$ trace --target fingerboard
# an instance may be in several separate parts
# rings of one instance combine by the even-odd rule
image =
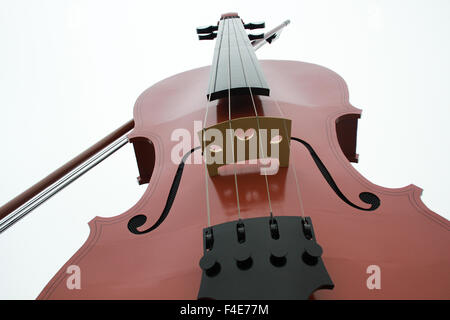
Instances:
[[[237,16],[227,17],[220,18],[213,60],[211,68],[207,97],[211,101],[231,95],[263,95],[268,96],[270,91],[256,56],[241,19]]]

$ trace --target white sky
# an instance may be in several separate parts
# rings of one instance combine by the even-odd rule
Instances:
[[[412,183],[424,189],[422,200],[432,210],[449,219],[450,215],[448,203],[450,172],[449,132],[450,96],[450,0],[328,1],[130,1],[0,0],[0,134],[2,138],[0,177],[0,203],[3,204],[131,118],[134,101],[143,90],[168,76],[211,63],[214,42],[198,41],[195,32],[197,26],[215,23],[223,12],[236,11],[246,22],[265,21],[268,30],[287,19],[292,20],[277,43],[265,46],[256,53],[260,59],[299,60],[323,65],[339,73],[348,83],[351,103],[364,111],[359,122],[357,151],[361,162],[353,166],[372,182],[387,187],[401,187]],[[0,299],[34,299],[56,272],[85,241],[89,233],[88,222],[97,215],[116,216],[137,202],[147,185],[138,186],[135,179],[138,174],[132,147],[127,146],[33,212],[0,237]]]

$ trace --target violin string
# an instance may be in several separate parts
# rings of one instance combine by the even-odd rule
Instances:
[[[301,216],[304,218],[304,208],[301,193],[300,186],[298,180],[295,162],[291,162],[293,167],[293,174],[296,186],[297,200],[298,198]],[[273,100],[275,103],[281,116],[282,118],[283,116],[283,121],[285,133],[286,138],[289,139],[289,149],[291,145],[291,141],[289,136],[288,133],[286,121],[284,114],[276,99],[271,96],[268,97]],[[249,48],[246,49],[249,50]]]
[[[299,184],[297,174],[295,163],[294,161],[290,162],[291,164],[292,162],[293,170],[293,174],[296,186],[296,190],[297,198],[299,202],[299,205],[301,216],[304,217],[304,208]],[[284,114],[276,99],[269,95],[269,99],[272,99],[275,103],[280,114],[283,119],[283,122],[285,134],[286,138],[289,139],[289,149],[291,145],[291,141],[289,136],[288,133],[285,115]]]
[[[293,174],[296,186],[296,190],[297,196],[299,203],[300,210],[302,218],[304,218],[304,208],[299,184],[298,180],[296,167],[295,165],[295,161],[291,161],[290,164],[292,164],[293,168]],[[279,105],[278,100],[271,96],[270,98],[274,101],[283,120],[286,138],[289,139],[289,149],[291,146],[291,140],[288,134],[287,126],[286,122],[286,118],[280,106]]]
[[[209,192],[208,180],[207,163],[206,159],[205,138],[205,125],[207,117],[208,112],[209,98],[208,101],[206,108],[204,123],[203,128],[203,136],[202,147],[204,160],[205,174],[206,197],[207,220],[208,227],[212,226],[211,225],[210,213]]]
[[[208,175],[207,167],[206,150],[205,141],[206,137],[205,134],[206,128],[205,130],[207,118],[211,93],[211,90],[209,93],[208,100],[206,104],[206,110],[203,124],[202,135],[203,139],[202,140],[203,160],[204,161],[205,175],[206,196],[207,221],[208,227],[211,227],[210,210],[209,196]]]
[[[206,126],[208,114],[209,106],[211,100],[211,96],[213,81],[211,81],[208,90],[208,99],[206,103],[205,114],[203,123],[202,134],[202,145],[203,155],[205,174],[206,199],[207,219],[207,224],[209,228],[211,225],[211,218],[210,207],[209,196],[208,173],[207,167],[206,144],[205,146],[206,138]],[[220,54],[220,48],[222,44],[222,38],[224,30],[223,26],[219,24],[220,32],[218,32],[218,36],[220,36],[220,41],[218,51]],[[211,68],[215,65],[213,60]]]
[[[238,213],[238,219],[241,220],[240,204],[239,199],[239,195],[237,177],[236,167],[235,160],[234,137],[234,132],[232,128],[231,117],[231,61],[230,63],[231,57],[231,50],[229,48],[228,52],[228,115],[229,129],[230,129],[229,133],[231,144],[232,161],[234,170],[234,177],[236,196],[237,205]],[[229,19],[224,19],[227,25],[228,43],[228,49],[230,46],[230,26]]]
[[[260,146],[260,151],[259,153],[262,159],[266,158],[264,155],[264,151],[260,136],[260,132],[261,134],[259,119],[251,87],[248,84],[247,75],[244,64],[242,60],[242,56],[240,50],[240,46],[238,45],[237,47],[244,75],[245,83],[249,90],[252,103],[254,110],[257,125],[258,133],[257,135]],[[270,212],[270,216],[272,219],[273,215],[273,211],[271,201],[271,199],[267,174],[264,174],[265,179],[266,191],[268,199],[268,203]],[[237,34],[239,33],[236,31],[236,26],[235,19],[233,19],[233,27],[236,35]],[[245,38],[243,38],[243,36],[242,32],[239,32],[241,38],[245,43]]]

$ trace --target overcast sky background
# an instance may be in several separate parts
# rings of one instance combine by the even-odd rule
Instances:
[[[351,104],[364,110],[359,122],[357,151],[361,162],[353,166],[369,180],[384,187],[402,187],[412,183],[424,189],[422,200],[432,210],[449,219],[449,174],[450,56],[450,0],[328,1],[130,1],[0,0],[0,135],[2,139],[0,165],[0,205],[6,202],[131,118],[135,100],[146,88],[171,75],[211,63],[214,42],[198,41],[195,32],[197,26],[216,23],[222,12],[237,11],[246,22],[266,21],[267,31],[289,18],[291,22],[277,42],[265,46],[257,52],[258,58],[305,61],[326,66],[341,75],[348,84]],[[138,173],[132,146],[126,146],[99,166],[81,178],[0,236],[0,299],[34,299],[57,271],[87,239],[89,233],[88,222],[96,216],[116,216],[135,204],[147,187],[136,184]]]

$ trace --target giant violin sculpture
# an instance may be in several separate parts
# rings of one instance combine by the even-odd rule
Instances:
[[[127,137],[134,146],[140,175],[139,182],[148,184],[145,194],[130,210],[111,218],[95,218],[89,223],[90,235],[86,242],[60,270],[39,295],[38,299],[192,299],[201,298],[224,299],[410,299],[450,299],[449,222],[431,211],[420,201],[421,189],[413,185],[398,189],[388,189],[372,184],[359,174],[349,162],[357,162],[356,145],[357,122],[362,111],[350,105],[346,84],[340,76],[328,69],[314,64],[291,61],[257,61],[254,50],[278,36],[279,31],[258,35],[248,35],[245,30],[263,27],[263,23],[245,24],[236,13],[223,14],[217,25],[197,29],[200,39],[216,39],[213,65],[178,74],[156,84],[141,94],[134,107],[134,127]],[[68,268],[74,265],[82,270],[81,291],[67,287]],[[377,270],[380,281],[375,289],[370,286],[370,270]]]

